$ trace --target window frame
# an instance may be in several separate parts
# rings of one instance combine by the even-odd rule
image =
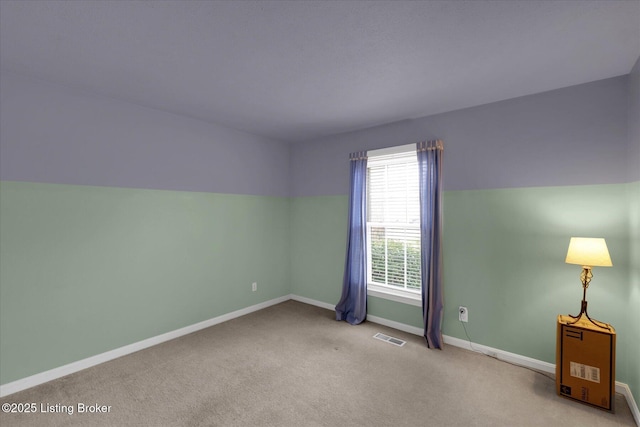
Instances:
[[[371,243],[371,226],[367,217],[366,227],[367,237],[367,295],[415,306],[422,306],[422,289],[414,290],[396,288],[390,285],[379,284],[371,281],[371,268],[372,264]],[[371,150],[366,154],[370,161],[373,157],[395,155],[410,153],[417,153],[415,144],[409,144],[405,145],[392,147],[376,150]],[[420,223],[410,227],[420,230]],[[369,165],[367,165],[367,181],[369,178]],[[385,223],[375,223],[379,225]]]

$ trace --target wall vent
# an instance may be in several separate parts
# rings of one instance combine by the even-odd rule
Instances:
[[[407,342],[400,339],[388,336],[384,334],[380,333],[376,333],[373,337],[380,340],[388,342],[397,346],[402,347]]]

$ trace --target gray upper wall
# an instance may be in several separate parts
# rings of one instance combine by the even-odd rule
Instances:
[[[446,190],[614,183],[640,180],[640,125],[638,121],[640,106],[640,67],[637,62],[631,74],[543,93],[291,145],[189,118],[120,101],[9,73],[3,73],[0,79],[0,179],[5,180],[279,196],[306,196],[346,194],[348,187],[348,153],[410,143],[426,139],[440,138],[445,141],[444,183]]]
[[[9,73],[3,73],[0,79],[0,179],[5,180],[71,184],[228,193],[287,197],[289,189],[289,148],[285,143],[264,138],[201,121],[120,101]]]
[[[628,136],[629,140],[628,163],[628,182],[640,181],[640,57],[636,62],[629,76],[629,94],[628,117]]]
[[[628,75],[537,94],[344,134],[293,145],[291,151],[291,196],[339,195],[348,193],[348,152],[368,150],[438,138],[443,140],[445,145],[443,180],[445,190],[458,190],[616,183],[627,182],[628,128]]]

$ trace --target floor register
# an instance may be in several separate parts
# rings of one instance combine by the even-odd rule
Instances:
[[[595,323],[589,319],[582,316],[577,319],[571,316],[559,315],[557,321],[556,372],[556,388],[559,395],[585,403],[609,411],[614,412],[615,392],[615,363],[616,333],[613,327],[608,324]]]

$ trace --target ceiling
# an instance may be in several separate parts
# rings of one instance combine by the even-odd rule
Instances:
[[[47,80],[153,108],[197,118],[287,142],[295,142],[502,100],[629,73],[640,54],[640,1],[376,1],[20,1],[0,0],[0,64],[2,70]]]

